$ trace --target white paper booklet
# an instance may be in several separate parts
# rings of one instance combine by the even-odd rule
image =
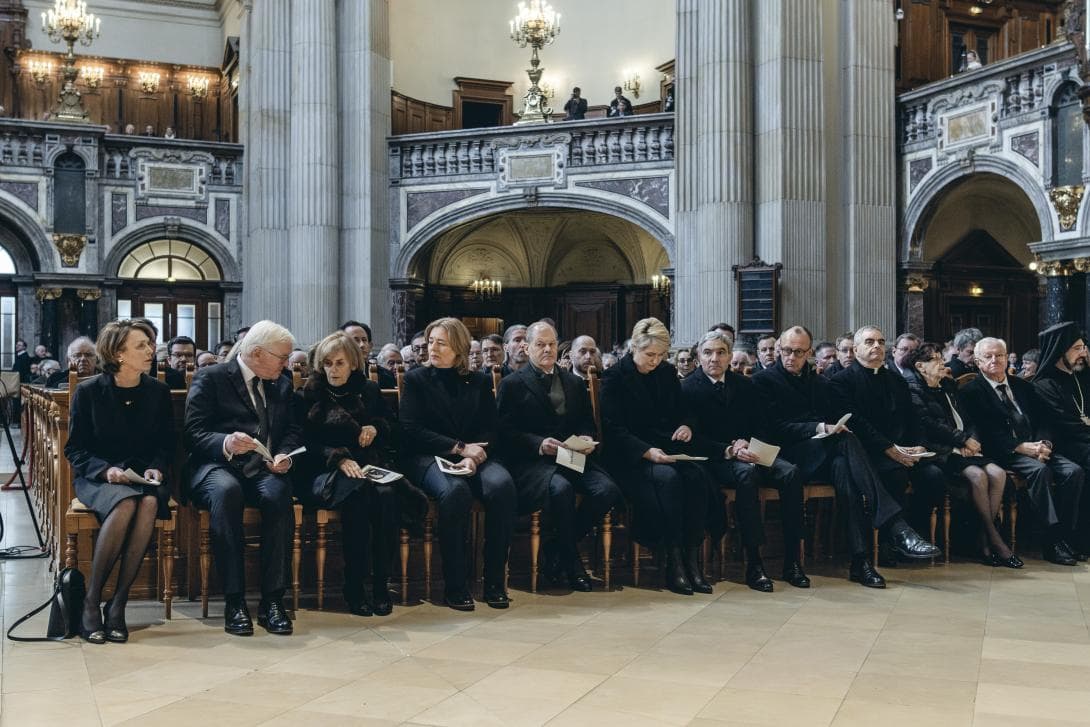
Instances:
[[[130,483],[154,486],[158,486],[162,484],[163,481],[149,480],[134,471],[130,467],[124,471],[124,473]]]
[[[936,452],[926,451],[917,453],[913,453],[898,445],[894,446],[901,454],[918,459],[931,457],[935,456]]]
[[[833,427],[833,431],[846,423],[851,417],[853,415],[849,412],[842,416]],[[821,439],[832,436],[832,432],[821,432],[810,438],[815,439]]]
[[[439,456],[436,456],[435,459],[440,471],[443,473],[458,476],[467,476],[474,473],[467,467],[453,464]]]
[[[771,467],[774,463],[780,451],[780,447],[763,442],[755,438],[750,438],[749,443],[748,450],[759,458],[757,464],[767,467]]]
[[[585,472],[586,456],[580,452],[564,447],[557,447],[556,463],[579,473]]]
[[[384,484],[395,481],[404,476],[400,473],[370,465],[363,467],[363,477],[379,484]]]

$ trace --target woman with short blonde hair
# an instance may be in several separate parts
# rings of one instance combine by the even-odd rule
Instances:
[[[469,373],[469,351],[472,338],[470,333],[464,324],[459,319],[451,317],[444,317],[430,323],[425,330],[425,341],[430,340],[432,332],[435,328],[440,328],[445,332],[447,342],[454,355],[452,366],[459,374],[464,375]],[[427,358],[421,365],[429,365]]]

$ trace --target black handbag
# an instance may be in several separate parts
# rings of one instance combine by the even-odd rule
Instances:
[[[65,568],[57,575],[54,592],[45,602],[14,622],[7,631],[7,637],[13,641],[22,642],[59,641],[78,635],[80,631],[83,606],[86,595],[85,578],[77,568]],[[13,636],[13,630],[42,611],[47,607],[51,607],[46,637],[31,637]]]

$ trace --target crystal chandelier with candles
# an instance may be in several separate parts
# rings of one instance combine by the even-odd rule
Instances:
[[[502,294],[502,282],[497,280],[493,280],[487,277],[475,279],[469,287],[480,300],[487,300],[498,297]]]
[[[85,0],[55,0],[54,5],[51,9],[42,12],[42,29],[52,42],[62,42],[67,44],[67,52],[63,69],[64,84],[60,93],[59,106],[54,116],[59,121],[87,122],[87,113],[82,105],[80,92],[76,89],[76,81],[78,73],[75,63],[74,45],[78,41],[81,45],[89,46],[100,33],[101,19],[88,12]]]
[[[531,68],[527,70],[531,85],[524,97],[522,109],[518,114],[520,118],[515,124],[538,123],[551,121],[552,109],[547,106],[547,99],[538,84],[544,71],[540,66],[539,50],[554,41],[556,36],[560,31],[560,15],[544,0],[529,0],[528,5],[525,1],[519,3],[517,16],[510,21],[510,38],[522,49],[528,45],[532,47]]]

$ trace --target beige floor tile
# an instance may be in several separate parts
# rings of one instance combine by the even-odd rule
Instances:
[[[1090,667],[1090,644],[1068,644],[1028,640],[985,637],[983,644],[983,657],[997,659],[1058,664],[1079,667]]]
[[[1018,716],[992,714],[978,711],[974,718],[973,727],[1027,727],[1027,721],[1024,717]],[[1044,719],[1037,717],[1032,720],[1033,727],[1085,727],[1089,723],[1085,721],[1073,721]]]
[[[66,724],[75,727],[88,727],[100,724],[100,720],[92,691],[88,685],[78,687],[4,694],[0,699],[0,724],[4,727],[25,727],[29,725],[36,727],[61,727]]]
[[[745,724],[776,726],[787,725],[794,727],[820,727],[831,723],[841,703],[841,698],[777,694],[762,691],[734,689],[727,687],[720,691],[704,708],[698,715],[702,718],[739,722]]]
[[[103,687],[97,687],[93,689],[99,715],[104,727],[109,727],[158,709],[184,698],[176,695],[157,694],[130,689]]]
[[[413,724],[426,725],[436,725],[442,727],[506,727],[511,724],[498,713],[491,710],[465,693],[457,693],[413,718]],[[514,723],[531,724],[541,723],[528,721]]]
[[[474,684],[498,670],[502,666],[493,664],[413,656],[408,659],[459,690],[463,690]]]
[[[291,709],[314,700],[347,684],[351,680],[345,679],[338,679],[286,672],[251,672],[241,677],[224,683],[202,693],[201,698],[221,701]]]
[[[971,715],[977,691],[977,682],[968,680],[963,681],[922,677],[905,678],[899,675],[873,674],[859,674],[853,682],[846,696],[846,700],[908,707],[936,708],[952,714],[964,713]]]
[[[980,683],[1000,684],[1051,689],[1076,690],[1086,690],[1090,684],[1086,669],[1072,667],[1068,665],[1047,663],[983,658],[978,678]]]
[[[428,709],[456,693],[453,687],[436,688],[365,678],[350,683],[300,707],[305,711],[338,715],[357,716],[402,722]]]
[[[557,712],[584,696],[603,681],[603,677],[598,674],[561,671],[513,665],[501,668],[464,691],[480,703],[488,705],[499,704],[507,705],[511,702],[541,700],[555,704]]]
[[[222,667],[194,662],[175,660],[168,660],[121,676],[101,682],[96,686],[119,689],[130,688],[151,693],[184,696],[194,695],[246,674],[246,670],[235,667]]]
[[[635,713],[586,706],[581,703],[577,703],[563,711],[547,723],[551,727],[665,727],[675,723]]]
[[[916,632],[882,632],[860,670],[863,673],[882,673],[900,675],[906,678],[918,676],[943,679],[960,680],[977,673],[981,656],[981,638],[964,637]]]
[[[618,676],[671,683],[690,684],[721,688],[753,658],[753,650],[745,649],[736,651],[720,649],[682,651],[670,648],[660,650],[657,646],[627,664],[624,668],[617,672]]]
[[[509,664],[534,651],[540,647],[538,643],[475,638],[468,636],[456,635],[414,653],[419,656],[434,658],[467,661],[498,665]]]
[[[1016,716],[1032,721],[1038,718],[1074,721],[1090,719],[1090,691],[1083,691],[1060,689],[1050,689],[1002,684],[979,683],[976,701],[978,708],[989,713]]]
[[[200,697],[187,697],[173,702],[163,707],[119,723],[127,727],[146,727],[151,724],[157,727],[192,727],[196,725],[232,725],[232,727],[247,727],[260,724],[283,712],[281,708],[231,703],[204,699]]]
[[[686,724],[698,715],[703,708],[717,693],[717,687],[694,684],[672,684],[664,685],[656,681],[617,676],[606,680],[581,700],[580,704],[584,706],[628,712],[676,724]]]
[[[774,660],[758,661],[754,659],[739,670],[725,685],[732,689],[759,691],[800,695],[839,698],[844,697],[857,674],[857,670],[841,671],[829,669],[817,661],[800,667],[798,662],[780,663]]]
[[[378,637],[363,641],[343,640],[290,656],[262,669],[262,671],[274,673],[279,672],[302,674],[318,677],[353,680],[406,657],[400,646],[392,644]]]
[[[388,720],[384,720],[348,715],[338,715],[298,710],[292,710],[278,715],[267,721],[260,723],[260,727],[299,727],[303,725],[313,725],[323,727],[396,727],[400,724],[411,724]]]
[[[932,727],[973,727],[973,716],[971,710],[967,712],[951,712],[938,708],[922,706],[908,707],[897,704],[886,704],[846,699],[837,713],[832,723],[833,727],[874,727],[878,725],[882,727],[918,727],[923,724]]]

